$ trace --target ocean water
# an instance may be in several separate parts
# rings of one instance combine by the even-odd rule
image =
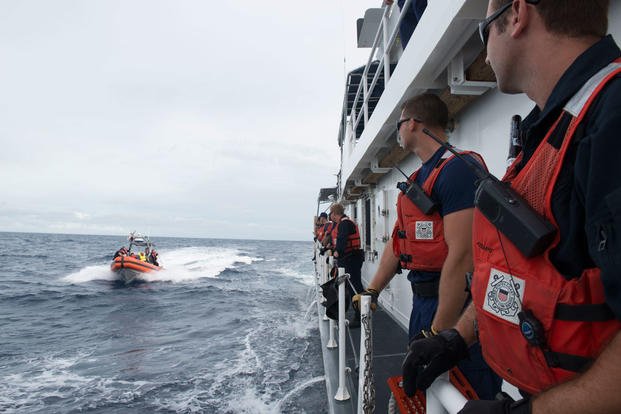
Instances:
[[[165,270],[146,277],[143,282],[127,286],[117,283],[109,267],[113,252],[126,242],[124,237],[11,233],[0,233],[0,412],[22,413],[322,413],[327,411],[320,344],[315,313],[309,320],[305,319],[313,279],[310,242],[293,242],[163,238],[153,238]]]

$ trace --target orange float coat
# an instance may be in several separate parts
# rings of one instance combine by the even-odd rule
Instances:
[[[477,210],[475,210],[473,233],[475,267],[472,287],[473,301],[476,307],[479,336],[486,362],[504,379],[530,393],[538,393],[573,377],[576,373],[585,370],[621,326],[606,303],[599,268],[584,269],[579,278],[567,279],[554,266],[550,259],[550,253],[558,244],[560,237],[557,230],[556,238],[544,253],[529,260]],[[548,132],[531,158],[520,172],[516,172],[521,154],[503,179],[527,200],[532,207],[558,227],[552,212],[551,198],[566,152],[571,145],[580,124],[594,99],[608,80],[621,72],[621,59],[617,69],[587,88],[589,81],[569,102],[559,118]],[[539,321],[542,343],[532,345],[526,338],[533,338],[534,331],[528,325],[520,324],[520,317],[525,315],[523,311],[529,311]],[[548,142],[553,135],[564,137],[558,145]]]
[[[360,249],[361,245],[361,240],[359,230],[357,225],[354,221],[347,217],[342,217],[340,221],[334,227],[331,232],[332,241],[332,245],[336,247],[336,243],[339,227],[342,222],[346,220],[354,224],[355,232],[349,235],[347,239],[347,243],[345,249],[345,253],[346,255]]]
[[[440,272],[448,253],[448,248],[444,238],[443,219],[437,210],[427,215],[422,212],[404,193],[400,191],[397,201],[397,219],[392,233],[393,243],[393,252],[400,261],[400,266],[404,269]],[[433,187],[442,170],[455,156],[447,152],[422,185],[422,188],[427,196],[431,197]],[[459,151],[461,155],[474,156],[483,167],[485,165],[480,155],[471,151]],[[420,171],[420,168],[410,176],[409,182],[414,182]]]

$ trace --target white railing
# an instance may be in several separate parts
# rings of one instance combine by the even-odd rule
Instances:
[[[449,380],[447,372],[438,377],[429,388],[426,393],[426,413],[431,414],[456,414],[463,408],[467,400],[453,385]]]
[[[339,367],[338,371],[339,375],[339,383],[335,399],[339,401],[349,400],[350,396],[346,382],[346,352],[345,337],[346,333],[345,306],[345,287],[346,279],[350,275],[346,275],[344,268],[339,267],[338,270],[339,277],[338,284],[338,308],[339,350],[339,359],[338,357]]]
[[[391,63],[389,53],[396,40],[400,24],[406,13],[400,13],[398,20],[389,35],[388,18],[391,8],[397,7],[395,2],[392,6],[384,6],[383,15],[371,49],[367,63],[361,77],[361,82],[355,96],[350,114],[346,114],[344,114],[344,125],[346,125],[348,115],[351,123],[350,133],[355,137],[358,124],[363,118],[365,127],[369,119],[369,111],[368,104],[379,78],[380,73],[384,70],[384,86],[385,88],[391,76],[390,67]],[[370,86],[369,87],[367,79],[371,64],[379,46],[381,40],[382,43],[383,53],[376,70]],[[360,99],[362,99],[362,111],[356,115],[356,108]],[[406,0],[401,10],[407,10],[412,0]]]
[[[371,322],[372,314],[370,310],[371,298],[363,294],[361,301],[361,321],[369,321],[367,325],[363,323],[361,327],[358,389],[357,413],[374,413],[374,398],[375,390],[368,387],[374,387],[372,359],[372,349],[368,349],[372,341],[372,327]],[[338,348],[338,372],[339,384],[334,398],[339,401],[349,400],[351,398],[347,385],[346,376],[349,370],[346,366],[346,353],[345,338],[347,326],[345,315],[345,291],[349,276],[345,272],[344,268],[339,268],[338,285],[338,295],[339,299],[338,310],[338,322],[326,317],[325,309],[320,316],[323,320],[328,320],[330,325],[330,338],[326,346],[329,349]],[[447,372],[436,379],[426,392],[426,414],[455,414],[463,408],[467,400],[450,382]],[[330,279],[330,271],[333,265],[333,257],[329,257],[326,262],[326,256],[319,254],[319,247],[316,247],[316,260],[315,264],[318,287]],[[334,337],[334,332],[338,324],[338,343]],[[320,293],[320,300],[325,301],[322,297]],[[380,412],[385,408],[381,407]]]

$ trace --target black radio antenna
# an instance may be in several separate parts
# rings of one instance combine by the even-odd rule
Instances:
[[[402,175],[406,177],[407,181],[409,182],[410,179],[409,178],[403,170],[401,170],[397,164],[393,164],[393,165]]]
[[[469,157],[465,157],[454,149],[451,145],[446,142],[442,140],[429,130],[427,128],[423,128],[423,132],[447,150],[464,162],[475,174],[479,179],[483,179],[491,177],[497,180],[497,178],[487,171],[479,164],[470,158]]]
[[[436,136],[425,127],[423,132],[468,165],[480,180],[475,195],[475,205],[484,216],[517,247],[524,256],[533,257],[543,252],[553,240],[556,229],[545,217],[537,212],[519,193],[487,171],[472,159],[462,156],[449,145]]]

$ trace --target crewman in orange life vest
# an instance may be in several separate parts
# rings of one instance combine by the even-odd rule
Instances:
[[[407,269],[412,291],[412,308],[409,323],[409,340],[454,326],[467,303],[466,282],[466,273],[472,271],[472,255],[471,232],[476,176],[465,161],[455,156],[423,131],[426,128],[446,142],[447,137],[445,132],[449,117],[447,105],[435,94],[422,94],[411,98],[402,105],[401,116],[397,126],[401,146],[410,151],[423,162],[421,167],[414,172],[398,197],[397,204],[397,218],[392,235],[385,248],[378,268],[365,293],[371,295],[375,300],[400,269]],[[486,398],[493,398],[500,391],[501,379],[484,363],[478,344],[471,351],[471,359],[460,364],[460,369],[478,394]],[[415,204],[406,194],[413,185],[418,185],[434,208]],[[457,150],[465,158],[484,169],[485,165],[481,157],[472,151]],[[411,394],[415,391],[405,376],[404,386],[406,393]],[[358,301],[356,297],[352,300],[355,307]]]
[[[330,208],[330,218],[336,224],[331,233],[333,248],[333,256],[336,258],[338,267],[343,267],[346,273],[350,275],[350,281],[357,292],[362,292],[363,288],[361,280],[361,269],[364,259],[364,253],[361,247],[361,241],[359,229],[355,222],[345,215],[343,205],[339,203],[333,203]],[[349,327],[355,328],[360,326],[360,311],[356,308],[354,318],[349,321]],[[355,294],[348,283],[347,285],[352,296]]]

